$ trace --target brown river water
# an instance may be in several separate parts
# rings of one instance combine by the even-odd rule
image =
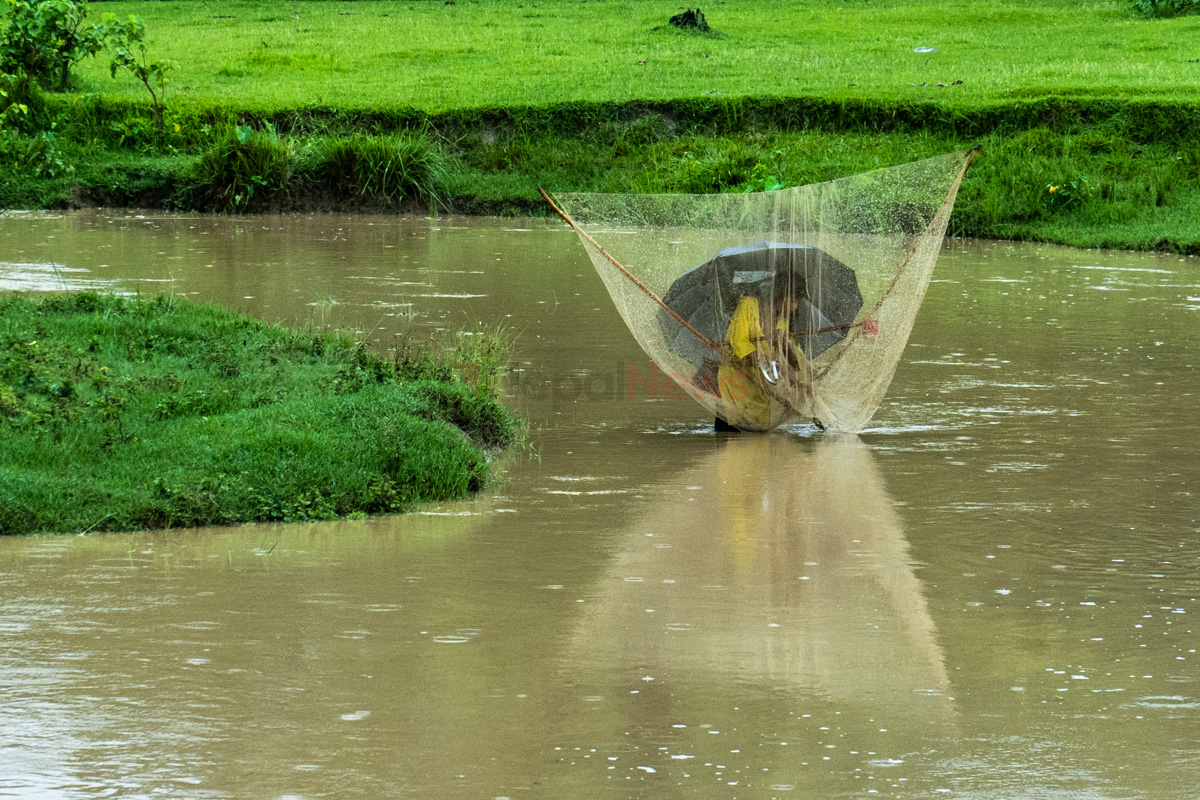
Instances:
[[[993,242],[948,241],[895,381],[872,425],[859,436],[829,436],[807,427],[767,435],[715,436],[701,408],[662,381],[626,330],[574,234],[547,220],[356,217],[225,218],[83,212],[0,216],[0,289],[171,292],[289,324],[356,328],[382,350],[427,339],[435,329],[476,332],[501,323],[519,335],[505,402],[528,419],[538,458],[507,457],[483,497],[399,516],[316,524],[0,540],[0,798],[336,798],[1195,798],[1200,796],[1200,410],[1200,259]]]

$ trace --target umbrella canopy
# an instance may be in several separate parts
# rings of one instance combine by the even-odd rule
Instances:
[[[776,286],[785,285],[799,304],[789,321],[790,329],[807,358],[813,358],[845,337],[863,302],[854,271],[822,250],[809,245],[761,241],[723,250],[709,261],[685,273],[674,281],[662,301],[706,337],[715,341],[723,341],[731,318],[740,298],[753,295],[762,303],[770,303]],[[693,333],[682,326],[665,309],[659,311],[659,323],[671,351],[696,365],[712,353]]]

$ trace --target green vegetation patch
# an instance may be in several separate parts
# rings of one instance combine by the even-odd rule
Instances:
[[[0,534],[121,530],[318,519],[409,510],[415,503],[460,498],[481,489],[489,479],[489,456],[513,441],[514,421],[497,401],[492,378],[498,370],[498,351],[478,348],[468,369],[457,370],[426,356],[388,361],[349,338],[325,333],[296,332],[212,306],[194,305],[172,297],[124,298],[84,293],[31,299],[17,295],[0,295]]]
[[[537,191],[734,192],[800,185],[981,144],[984,152],[966,179],[950,227],[958,235],[1041,240],[1074,245],[1200,252],[1200,92],[1200,20],[1194,0],[954,0],[950,2],[826,0],[790,4],[760,0],[704,6],[717,37],[679,30],[666,21],[682,9],[629,0],[550,0],[515,4],[484,0],[390,2],[314,0],[286,7],[249,0],[184,0],[162,3],[120,1],[94,5],[93,17],[141,15],[145,26],[106,27],[103,51],[70,50],[70,79],[0,78],[8,126],[0,134],[0,207],[147,206],[215,212],[445,210],[482,214],[546,213]],[[142,69],[119,57],[122,47],[150,59]]]

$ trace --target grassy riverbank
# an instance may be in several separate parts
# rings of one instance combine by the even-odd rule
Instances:
[[[742,191],[770,175],[793,186],[980,144],[985,148],[965,183],[950,229],[959,235],[1044,240],[1076,245],[1200,251],[1200,17],[1147,21],[1122,0],[1081,4],[1064,0],[947,3],[748,0],[705,9],[716,34],[683,34],[664,23],[677,8],[643,0],[500,2],[307,2],[293,6],[244,0],[120,2],[93,7],[144,16],[153,52],[181,64],[168,86],[167,123],[159,132],[140,84],[110,79],[100,58],[81,64],[74,93],[41,95],[30,116],[56,126],[55,165],[0,173],[0,206],[145,205],[231,212],[302,209],[379,210],[441,208],[463,213],[544,213],[535,187],[567,191]]]
[[[132,299],[84,294],[28,299],[14,294],[0,297],[0,534],[115,530],[232,524],[252,521],[320,519],[409,509],[415,503],[459,498],[480,489],[489,479],[489,454],[512,442],[514,422],[495,399],[486,377],[498,364],[488,353],[477,352],[469,368],[472,384],[432,359],[386,361],[347,337],[287,330],[212,306],[193,305],[174,298]]]

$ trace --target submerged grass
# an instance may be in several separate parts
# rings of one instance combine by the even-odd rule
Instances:
[[[173,298],[133,299],[85,294],[30,299],[10,294],[0,300],[0,534],[117,530],[229,524],[265,520],[300,520],[404,510],[419,502],[457,498],[478,490],[489,480],[488,454],[513,442],[514,422],[498,403],[489,379],[471,378],[431,356],[388,362],[348,338],[287,330],[210,306],[196,306]],[[503,355],[498,350],[474,363],[493,375]]]

